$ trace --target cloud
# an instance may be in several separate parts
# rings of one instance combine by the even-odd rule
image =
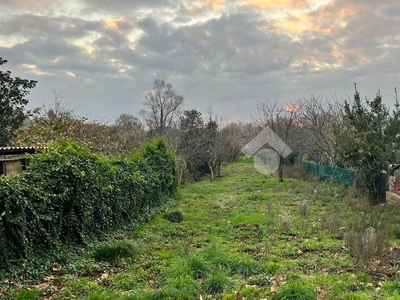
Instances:
[[[148,9],[157,10],[163,10],[169,8],[176,8],[180,6],[179,1],[169,0],[137,0],[133,1],[129,0],[119,0],[116,4],[116,1],[112,0],[82,0],[82,2],[85,6],[84,12],[87,13],[99,12],[114,13],[124,13],[131,12],[135,13],[139,10],[150,10]]]
[[[203,12],[212,9],[210,10],[215,9],[227,3],[227,0],[203,0],[199,1],[194,4],[187,7],[186,10],[191,14],[197,13],[203,11]]]
[[[51,37],[60,37],[68,39],[72,39],[81,38],[91,31],[99,31],[103,22],[85,20],[78,18],[71,18],[64,16],[52,16],[28,14],[23,14],[21,15],[14,15],[9,17],[4,20],[0,21],[1,32],[0,34],[5,36],[16,35],[26,37],[31,37],[35,36],[40,37],[48,36]]]
[[[279,6],[285,7],[286,9],[295,8],[306,8],[310,6],[310,2],[307,0],[238,0],[234,2],[237,3],[235,4],[242,6],[248,6],[258,8],[278,7]]]
[[[57,5],[61,4],[66,1],[64,0],[2,0],[0,3],[0,7],[11,8],[22,8],[20,7],[34,9],[38,8],[42,8],[51,5]]]
[[[182,0],[96,1],[92,0],[72,1],[59,1],[53,6],[49,0],[36,1],[2,1],[0,15],[0,54],[10,61],[7,67],[20,76],[40,80],[32,96],[36,102],[53,86],[69,94],[68,101],[86,111],[116,115],[119,111],[140,110],[143,99],[155,79],[164,79],[173,84],[177,91],[185,96],[186,108],[204,109],[211,103],[221,115],[225,113],[238,119],[254,105],[255,100],[282,92],[288,100],[319,92],[351,94],[354,80],[373,94],[379,88],[393,87],[400,77],[396,62],[400,57],[400,16],[400,3],[396,0],[390,0],[373,5],[369,1],[353,0],[320,1],[270,0]]]

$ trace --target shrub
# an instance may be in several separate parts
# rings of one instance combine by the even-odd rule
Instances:
[[[102,261],[112,263],[117,263],[123,258],[133,257],[137,252],[136,246],[130,241],[126,240],[122,240],[118,241],[112,241],[102,245],[96,248],[93,253],[93,258],[97,261]]]
[[[302,217],[306,217],[308,213],[308,209],[309,205],[307,200],[304,200],[299,203],[299,212]]]
[[[279,222],[285,231],[289,231],[290,227],[290,215],[286,212],[283,213],[278,215]]]
[[[371,259],[375,256],[384,252],[387,248],[390,235],[390,228],[389,224],[396,214],[396,210],[389,208],[384,208],[378,207],[373,209],[368,215],[363,214],[353,216],[346,227],[350,230],[344,234],[345,245],[349,250],[358,264],[369,264]]]
[[[181,211],[177,210],[176,210],[164,214],[164,218],[171,222],[179,223],[183,221],[184,217],[183,213]]]
[[[309,181],[308,180],[312,179],[313,175],[314,174],[310,173],[304,165],[294,165],[290,166],[288,165],[284,165],[284,175],[285,173],[287,177],[296,179],[305,180]]]
[[[352,231],[345,233],[344,237],[345,245],[353,255],[358,263],[368,264],[373,257],[375,255],[382,252],[382,250],[385,246],[379,238],[379,236],[385,233],[378,231],[372,227],[369,227],[364,230],[360,231]]]
[[[90,153],[88,149],[65,141],[55,144],[46,151],[31,157],[27,171],[15,177],[0,176],[0,250],[3,254],[0,258],[0,264],[4,267],[9,267],[19,261],[28,261],[38,253],[56,252],[62,246],[85,244],[110,232],[125,229],[147,220],[154,209],[164,204],[167,197],[173,196],[176,190],[175,165],[175,157],[167,150],[164,141],[159,139],[144,144],[142,149],[134,153],[128,159],[108,158]]]

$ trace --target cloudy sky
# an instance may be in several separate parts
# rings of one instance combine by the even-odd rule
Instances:
[[[155,79],[163,79],[172,84],[176,91],[185,97],[184,109],[196,108],[203,113],[210,104],[216,112],[230,120],[247,120],[255,110],[256,102],[274,98],[280,93],[282,102],[289,102],[313,94],[331,96],[335,94],[341,97],[352,96],[355,81],[362,95],[373,97],[379,88],[387,105],[394,102],[394,86],[400,87],[400,0],[375,1],[371,0],[0,0],[0,56],[8,60],[8,64],[1,70],[10,69],[14,76],[38,80],[38,84],[30,96],[30,108],[53,103],[51,90],[56,89],[63,97],[63,101],[82,116],[112,121],[122,113],[138,114],[143,105],[145,94],[150,90]]]

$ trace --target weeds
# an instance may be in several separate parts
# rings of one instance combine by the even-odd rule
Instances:
[[[210,269],[210,266],[208,262],[201,256],[194,254],[188,257],[187,261],[188,265],[192,272],[194,277],[197,279],[204,278],[206,277]]]
[[[182,212],[178,210],[176,210],[169,212],[165,213],[164,218],[171,222],[178,223],[182,222],[184,218],[184,216]]]
[[[345,245],[356,259],[357,263],[361,264],[368,265],[373,257],[378,254],[382,252],[385,247],[385,245],[382,239],[383,232],[375,230],[372,226],[365,229],[358,231],[352,231],[345,233],[344,237]]]
[[[118,241],[110,242],[106,244],[98,246],[93,252],[92,256],[96,261],[100,261],[112,263],[119,263],[122,259],[130,257],[134,257],[137,253],[137,246],[130,241],[126,240],[120,240]]]
[[[305,180],[309,180],[314,176],[309,172],[308,172],[307,168],[302,165],[297,165],[291,166],[285,165],[284,168],[284,174],[287,174],[288,177],[295,179]]]
[[[343,227],[343,222],[338,212],[333,212],[331,213],[323,216],[321,219],[322,228],[333,234],[340,234]]]
[[[206,280],[205,285],[205,291],[212,294],[219,293],[223,292],[230,284],[230,281],[226,273],[221,270],[219,270],[214,273]]]
[[[264,287],[270,285],[272,282],[270,276],[269,276],[265,274],[260,274],[250,278],[249,279],[248,283],[251,285],[256,285],[260,287]]]
[[[244,277],[248,277],[252,275],[256,275],[260,273],[265,270],[265,267],[258,261],[251,259],[247,257],[237,257],[236,260],[232,260],[232,270],[234,273]]]
[[[395,299],[400,291],[400,278],[394,275],[388,281],[368,275],[369,269],[388,274],[397,273],[397,267],[387,264],[386,260],[400,253],[395,246],[393,252],[382,255],[393,237],[400,237],[400,215],[398,210],[386,206],[378,208],[366,204],[361,195],[343,195],[342,186],[324,181],[305,182],[294,178],[278,184],[276,177],[266,177],[254,171],[252,164],[237,162],[222,169],[227,175],[211,183],[204,181],[188,185],[181,190],[179,199],[168,213],[162,213],[146,224],[136,228],[134,232],[120,233],[119,237],[84,250],[67,258],[46,275],[51,281],[37,287],[30,286],[31,291],[25,291],[22,285],[17,290],[15,284],[0,284],[0,291],[5,290],[15,299],[33,299],[42,297],[52,299],[117,299],[121,300],[206,299],[232,300],[243,299],[359,299]],[[176,223],[167,221],[166,216],[174,211],[184,213],[184,222]],[[363,272],[354,272],[354,264]],[[371,264],[367,266],[368,257],[372,257]]]
[[[308,214],[309,204],[307,200],[304,200],[300,202],[298,206],[300,215],[302,217],[306,217]]]
[[[271,202],[269,202],[271,201],[267,202],[267,206],[268,214],[271,214],[272,210],[272,206],[273,207]]]
[[[312,300],[316,299],[316,294],[315,289],[304,282],[298,279],[294,279],[281,286],[275,298],[275,299],[288,300]]]
[[[287,212],[278,215],[279,222],[284,230],[287,231],[289,231],[291,223],[290,216]]]

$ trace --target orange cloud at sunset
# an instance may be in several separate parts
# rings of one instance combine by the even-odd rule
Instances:
[[[122,32],[125,25],[126,27],[130,23],[128,19],[124,17],[120,17],[118,18],[114,18],[110,19],[107,21],[106,22],[107,27],[108,27],[115,30],[122,30]]]
[[[291,105],[287,105],[285,108],[286,111],[288,112],[292,112],[296,111],[298,107],[296,106],[298,105],[292,104]]]
[[[196,12],[197,10],[206,8],[213,9],[217,8],[223,5],[231,2],[239,6],[243,6],[259,8],[276,7],[281,6],[285,8],[297,8],[306,7],[310,6],[310,0],[237,0],[233,1],[221,0],[200,0],[195,4],[187,8],[188,11],[192,13]]]
[[[227,2],[226,0],[201,0],[192,6],[188,7],[187,10],[187,11],[191,13],[195,13],[197,10],[205,8],[209,8],[214,9],[219,7]]]
[[[235,3],[239,5],[246,6],[250,6],[260,8],[264,8],[274,6],[281,6],[287,8],[292,8],[305,7],[310,5],[310,4],[308,0],[297,0],[299,1],[293,0],[239,0],[235,2]]]
[[[290,32],[301,33],[308,31],[315,34],[328,34],[347,26],[347,20],[355,15],[356,15],[356,5],[349,3],[344,3],[339,5],[331,3],[320,7],[318,10],[294,15],[279,21],[276,25],[280,28]]]

